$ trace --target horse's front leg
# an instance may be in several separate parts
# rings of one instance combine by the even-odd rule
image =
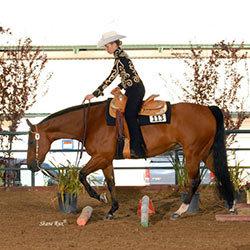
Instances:
[[[114,171],[112,163],[104,169],[103,170],[103,174],[104,172],[106,182],[110,193],[112,202],[112,206],[110,210],[106,216],[105,218],[106,220],[110,220],[114,219],[114,214],[117,209],[118,211],[119,206],[118,201],[116,197],[115,182],[114,175]]]
[[[97,193],[90,185],[87,180],[87,176],[92,173],[100,169],[102,169],[106,167],[109,163],[106,160],[99,156],[94,156],[96,157],[92,157],[88,163],[86,164],[84,168],[82,168],[79,174],[79,179],[81,183],[82,183],[90,197],[94,198],[102,202],[103,202],[107,203],[107,199],[105,194],[97,194]]]
[[[195,178],[191,179],[191,178],[189,179],[190,185],[188,191],[188,193],[185,199],[179,208],[171,217],[171,219],[175,219],[173,220],[180,218],[182,214],[186,212],[188,209],[191,201],[193,197],[193,196],[197,190],[199,185],[201,181],[200,178],[199,171],[198,169],[198,173],[197,173]]]

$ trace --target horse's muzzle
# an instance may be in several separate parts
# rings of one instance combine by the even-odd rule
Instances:
[[[36,172],[40,170],[38,166],[39,162],[38,164],[37,161],[34,160],[32,161],[31,162],[27,164],[28,168],[33,172]]]

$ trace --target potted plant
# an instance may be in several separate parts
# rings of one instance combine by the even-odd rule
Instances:
[[[250,182],[246,182],[245,186],[244,184],[244,189],[246,193],[246,203],[249,204],[250,204]]]
[[[185,156],[176,151],[173,151],[169,153],[170,159],[170,161],[174,169],[175,170],[177,183],[179,187],[179,191],[181,192],[181,197],[182,203],[184,200],[188,193],[189,184],[189,180]],[[193,197],[189,206],[187,213],[196,213],[198,210],[199,199],[200,193],[196,192]],[[202,166],[200,174],[201,181],[204,177],[208,169]]]
[[[86,192],[85,191],[85,189],[79,179],[79,172],[82,167],[81,165],[81,167],[77,164],[72,164],[68,159],[66,164],[57,164],[51,161],[49,162],[55,167],[56,173],[53,178],[58,188],[57,196],[59,204],[60,211],[63,213],[77,213],[77,202],[80,191]],[[98,185],[103,184],[102,181],[98,180],[94,175],[90,175],[89,177],[88,175],[88,182],[92,185]]]
[[[67,164],[56,164],[52,162],[51,163],[55,168],[57,173],[54,177],[53,179],[54,179],[56,183],[58,188],[58,192],[57,194],[60,210],[63,213],[77,213],[77,201],[80,190],[82,189],[84,190],[82,185],[78,178],[79,174],[79,168],[78,166],[73,164],[68,160],[67,159]]]
[[[246,192],[245,184],[246,186],[246,179],[250,178],[249,177],[249,174],[247,174],[244,168],[240,166],[241,161],[237,160],[235,151],[233,151],[231,156],[233,157],[232,159],[234,163],[232,167],[232,165],[231,163],[227,164],[229,165],[229,169],[230,177],[234,187],[235,193],[235,199],[237,203],[242,203],[242,197],[244,193],[245,190]]]
[[[187,192],[189,180],[188,178],[188,174],[186,166],[186,160],[184,156],[179,154],[177,151],[174,151],[169,153],[170,159],[171,164],[175,171],[176,177],[176,182],[178,185],[179,191],[183,192]]]

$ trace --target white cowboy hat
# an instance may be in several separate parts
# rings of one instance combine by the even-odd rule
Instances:
[[[112,31],[108,32],[107,32],[103,34],[100,40],[97,45],[98,49],[99,48],[106,45],[107,44],[126,37],[127,36],[120,35],[116,33],[118,32]]]

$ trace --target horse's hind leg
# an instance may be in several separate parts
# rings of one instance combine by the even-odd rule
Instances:
[[[189,184],[188,193],[185,199],[179,208],[171,217],[171,219],[177,219],[181,217],[181,215],[187,211],[189,207],[189,205],[193,197],[193,196],[197,190],[199,185],[201,181],[200,179],[199,166],[200,163],[198,159],[194,158],[195,159],[191,160],[187,157],[186,161],[188,174],[189,178]]]
[[[235,207],[236,202],[234,199],[233,201],[230,199],[226,199],[227,197],[227,195],[223,197],[223,196],[220,192],[218,184],[218,182],[216,185],[216,181],[217,183],[218,181],[219,180],[215,181],[216,186],[217,188],[218,193],[219,191],[218,195],[221,197],[221,196],[227,201],[229,205],[229,209],[228,213],[230,214],[234,214],[237,213],[237,209]],[[214,162],[213,155],[213,151],[211,151],[207,158],[206,157],[203,161],[205,162],[206,166],[210,171],[214,173],[215,177],[216,176],[214,168]],[[227,194],[230,192],[225,193]]]
[[[114,177],[114,173],[113,166],[111,163],[109,166],[104,169],[103,170],[103,174],[104,172],[106,182],[110,193],[111,194],[112,206],[110,210],[106,216],[105,219],[107,220],[111,220],[114,218],[114,214],[117,209],[118,211],[119,206],[118,202],[116,198],[115,182]]]
[[[96,157],[92,157],[89,162],[88,162],[84,168],[82,168],[79,174],[79,179],[80,181],[84,186],[87,192],[90,196],[91,197],[103,202],[107,203],[107,199],[105,195],[103,194],[97,194],[95,190],[91,187],[87,180],[87,176],[92,173],[100,169],[101,169],[105,168],[108,164],[108,163],[105,159],[100,156],[94,156]]]

